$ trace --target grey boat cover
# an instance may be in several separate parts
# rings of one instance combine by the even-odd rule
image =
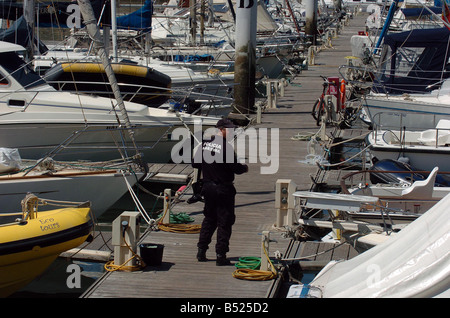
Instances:
[[[344,298],[351,297],[367,298],[382,297],[395,298],[418,297],[450,297],[450,194],[441,200],[433,207],[405,228],[382,243],[347,261],[332,261],[320,272],[310,284],[310,288],[319,289],[323,298],[336,297]]]

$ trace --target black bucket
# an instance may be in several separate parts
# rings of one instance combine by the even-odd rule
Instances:
[[[139,244],[140,251],[140,255],[146,265],[151,266],[157,266],[161,265],[163,255],[164,245],[158,244],[149,243]]]

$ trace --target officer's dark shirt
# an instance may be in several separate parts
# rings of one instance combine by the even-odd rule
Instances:
[[[194,157],[192,165],[195,168],[201,169],[204,182],[214,182],[218,184],[225,184],[233,182],[235,174],[241,174],[248,171],[248,166],[237,162],[237,158],[233,148],[222,136],[215,136],[210,140],[204,141],[202,144],[202,149],[197,150],[202,152],[201,163],[199,162],[199,155],[198,151]]]

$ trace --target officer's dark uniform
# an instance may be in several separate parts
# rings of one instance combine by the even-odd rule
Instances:
[[[238,163],[232,146],[222,136],[218,135],[211,140],[202,142],[202,159],[201,163],[196,163],[194,158],[193,168],[201,168],[203,176],[203,184],[202,193],[205,201],[204,212],[204,217],[197,246],[199,250],[197,257],[199,261],[206,261],[206,251],[217,228],[217,244],[216,242],[217,265],[227,265],[231,263],[226,259],[226,254],[229,250],[229,243],[235,218],[234,210],[236,190],[233,184],[235,174],[241,174],[248,171],[247,165]],[[220,120],[217,126],[226,125],[221,127],[234,127],[230,121],[226,120]],[[227,153],[230,158],[227,159]]]

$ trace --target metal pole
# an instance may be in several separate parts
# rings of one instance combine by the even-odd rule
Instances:
[[[113,60],[116,64],[118,61],[117,42],[117,22],[116,18],[117,16],[116,5],[116,0],[112,0],[111,3],[111,18],[112,38],[112,42],[113,56]]]
[[[235,61],[235,69],[234,80],[236,84],[234,88],[234,96],[235,102],[232,113],[248,114],[253,110],[255,102],[255,79],[256,57],[256,32],[257,10],[257,0],[237,0],[236,20]]]
[[[197,22],[196,15],[196,0],[190,0],[189,2],[190,12],[190,16],[189,20],[190,24],[190,44],[194,46],[196,45]]]
[[[92,7],[90,1],[84,0],[77,0],[81,12],[83,16],[85,25],[88,32],[94,44],[98,51],[107,76],[111,86],[113,93],[118,105],[121,112],[122,117],[125,122],[125,126],[128,130],[129,135],[137,154],[138,154],[138,151],[134,136],[134,132],[131,128],[131,125],[125,106],[117,81],[111,65],[106,51],[97,25]]]
[[[315,45],[316,43],[316,36],[318,32],[317,29],[317,9],[318,7],[317,0],[305,0],[305,33],[306,35],[311,37],[312,39],[312,44]]]
[[[26,60],[30,62],[33,58],[35,51],[34,47],[35,29],[35,1],[33,0],[25,0],[23,4],[24,16],[25,20],[27,23],[30,29],[31,35],[30,33],[29,42],[27,48]]]

